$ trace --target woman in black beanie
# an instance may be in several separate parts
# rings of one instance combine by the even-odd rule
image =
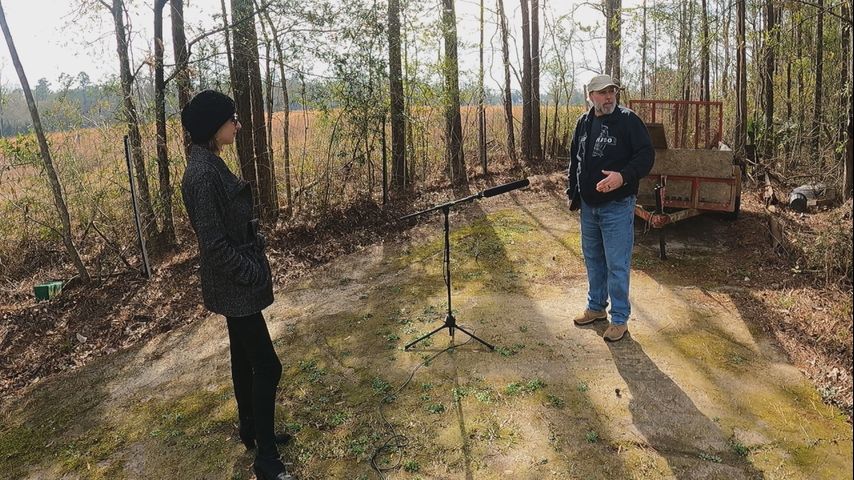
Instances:
[[[271,271],[264,250],[266,241],[258,231],[258,220],[253,218],[253,200],[249,182],[234,175],[219,155],[223,146],[232,144],[241,125],[238,121],[233,100],[226,95],[212,90],[205,90],[194,97],[181,112],[182,124],[189,133],[193,142],[182,182],[182,194],[189,218],[197,237],[200,253],[200,272],[203,301],[206,308],[226,317],[230,344],[232,376],[240,423],[239,436],[248,448],[258,447],[253,467],[259,480],[292,480],[280,458],[276,444],[287,441],[287,435],[274,434],[274,415],[276,390],[282,370],[261,311],[273,302]]]

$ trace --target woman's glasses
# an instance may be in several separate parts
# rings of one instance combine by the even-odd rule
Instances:
[[[235,112],[235,115],[234,113],[231,119],[231,122],[235,125],[237,125],[239,122],[238,116]]]

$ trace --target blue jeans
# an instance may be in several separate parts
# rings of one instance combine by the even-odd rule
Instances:
[[[593,206],[582,201],[581,216],[582,250],[584,257],[588,280],[588,310],[605,311],[610,297],[611,305],[611,323],[615,325],[625,325],[630,315],[629,289],[633,235],[634,210],[637,196],[631,195],[625,198]]]

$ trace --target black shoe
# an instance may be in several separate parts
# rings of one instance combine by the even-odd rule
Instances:
[[[294,480],[294,477],[288,473],[285,465],[280,458],[275,458],[269,459],[257,456],[253,464],[253,469],[258,480]]]
[[[254,423],[250,420],[245,421],[240,421],[238,429],[239,438],[248,451],[256,448],[256,437],[254,427]],[[283,445],[288,443],[292,440],[292,436],[285,432],[275,433],[275,443],[279,445]]]

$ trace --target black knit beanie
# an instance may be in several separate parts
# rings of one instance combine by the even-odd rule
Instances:
[[[184,108],[181,113],[182,124],[189,133],[194,144],[206,145],[224,123],[233,117],[235,110],[235,103],[228,95],[212,90],[204,90],[196,95]]]

